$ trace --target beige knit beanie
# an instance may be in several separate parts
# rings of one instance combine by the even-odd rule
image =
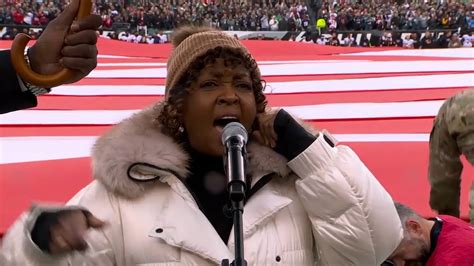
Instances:
[[[176,31],[177,32],[172,41],[174,46],[174,50],[168,60],[167,67],[167,74],[165,95],[165,99],[169,98],[170,90],[176,86],[182,76],[187,70],[191,63],[208,51],[215,48],[220,47],[237,48],[242,50],[245,55],[250,55],[247,49],[237,39],[222,32],[211,28],[187,26]]]

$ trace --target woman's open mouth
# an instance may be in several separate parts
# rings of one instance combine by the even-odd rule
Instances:
[[[235,116],[222,116],[222,117],[215,119],[213,125],[219,132],[220,133],[221,133],[224,127],[228,124],[232,122],[240,122],[239,118]]]

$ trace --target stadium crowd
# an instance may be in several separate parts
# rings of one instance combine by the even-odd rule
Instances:
[[[161,0],[156,2],[152,1],[131,1],[136,3],[123,6],[116,1],[96,1],[95,11],[103,17],[103,28],[108,29],[113,27],[114,23],[129,23],[132,29],[139,27],[145,27],[163,30],[170,30],[184,24],[196,24],[213,26],[226,30],[240,30],[261,31],[274,30],[295,31],[306,30],[311,24],[308,11],[309,7],[303,1],[295,0],[242,1],[232,0],[211,1],[193,0],[189,1]],[[472,18],[473,4],[460,0],[456,0],[439,4],[437,1],[366,1],[362,0],[354,1],[333,1],[323,0],[320,6],[312,5],[313,10],[317,11],[316,22],[320,28],[331,30],[390,30],[394,29],[407,30],[448,29],[460,28],[466,30],[470,28],[474,22]],[[42,1],[10,1],[0,1],[0,24],[45,25],[63,9],[68,0]]]
[[[125,7],[117,3],[102,1],[96,3],[95,11],[103,17],[103,28],[112,28],[114,23],[129,23],[131,28],[144,27],[166,30],[170,30],[184,24],[194,24],[207,25],[220,28],[224,30],[292,30],[296,31],[306,29],[311,23],[307,12],[308,8],[305,4],[283,1],[279,3],[263,3],[249,4],[232,0],[225,0],[221,2],[211,2],[207,3],[195,1],[160,1],[160,3],[132,4]],[[45,1],[41,3],[33,1],[29,2],[7,2],[0,6],[0,24],[12,24],[45,25],[57,15],[67,1]]]
[[[384,30],[403,30],[454,29],[461,28],[461,31],[465,31],[474,26],[473,13],[473,4],[468,1],[456,0],[451,1],[378,1],[337,1],[331,2],[325,0],[318,12],[317,21],[318,27],[333,30],[353,30],[357,31]]]
[[[360,47],[383,47],[396,46],[408,49],[422,49],[445,48],[469,48],[473,47],[474,39],[473,31],[467,32],[461,36],[458,32],[448,31],[435,32],[427,31],[421,34],[415,33],[394,33],[387,31],[383,31],[381,35],[373,35],[369,38],[367,38],[367,34],[360,34],[359,38],[352,33],[338,34],[334,32],[331,34],[322,34],[314,33],[307,34],[302,38],[301,42],[308,43],[315,43],[321,45]],[[296,41],[294,34],[290,39],[290,41]]]
[[[326,45],[345,46],[398,46],[406,48],[472,47],[473,38],[471,32],[474,28],[473,4],[459,0],[441,3],[437,1],[342,1],[315,1],[309,6],[298,0],[272,0],[256,2],[241,2],[237,0],[205,1],[159,0],[161,1],[131,1],[135,3],[123,6],[117,1],[96,1],[94,9],[102,18],[104,30],[113,30],[107,37],[129,42],[155,44],[167,42],[169,37],[162,32],[187,24],[204,25],[232,31],[314,31],[310,17],[310,12],[315,11],[315,24],[318,34],[308,34],[302,41]],[[58,14],[67,4],[69,0],[41,1],[7,1],[0,2],[0,24],[44,26]],[[354,34],[346,33],[343,37],[335,35],[335,31],[371,31],[373,30],[383,31],[381,35],[357,39]],[[10,27],[8,31],[3,34],[2,39],[12,39],[20,31],[28,33],[27,29]],[[422,33],[401,34],[392,30],[417,31],[447,29],[444,34]],[[34,38],[40,33],[30,31]],[[124,24],[127,30],[123,30]]]

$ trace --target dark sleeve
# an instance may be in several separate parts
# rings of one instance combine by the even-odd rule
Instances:
[[[301,153],[307,148],[318,138],[307,131],[288,113],[282,109],[278,113],[275,119],[274,125],[274,129],[278,137],[274,150],[280,154],[284,156],[290,161]]]
[[[45,212],[40,214],[36,221],[31,234],[32,241],[44,252],[49,252],[50,234],[50,228],[57,223],[59,212]]]
[[[37,105],[37,99],[32,93],[28,92],[22,92],[18,79],[17,75],[11,63],[10,50],[6,50],[4,51],[0,51],[0,114],[23,109],[34,107]]]

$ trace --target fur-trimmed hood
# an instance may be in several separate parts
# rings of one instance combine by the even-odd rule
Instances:
[[[108,132],[99,138],[92,149],[92,166],[94,178],[100,181],[108,190],[117,195],[128,198],[136,198],[143,193],[151,186],[156,185],[156,181],[141,182],[130,178],[130,168],[138,164],[164,170],[163,174],[175,174],[184,179],[188,174],[189,156],[181,145],[177,143],[170,137],[161,132],[161,127],[155,119],[163,104],[159,103],[154,106],[143,110],[115,126]],[[251,143],[247,146],[249,157],[249,173],[266,173],[273,172],[284,177],[289,175],[290,171],[287,167],[287,160],[268,147],[255,143]]]

